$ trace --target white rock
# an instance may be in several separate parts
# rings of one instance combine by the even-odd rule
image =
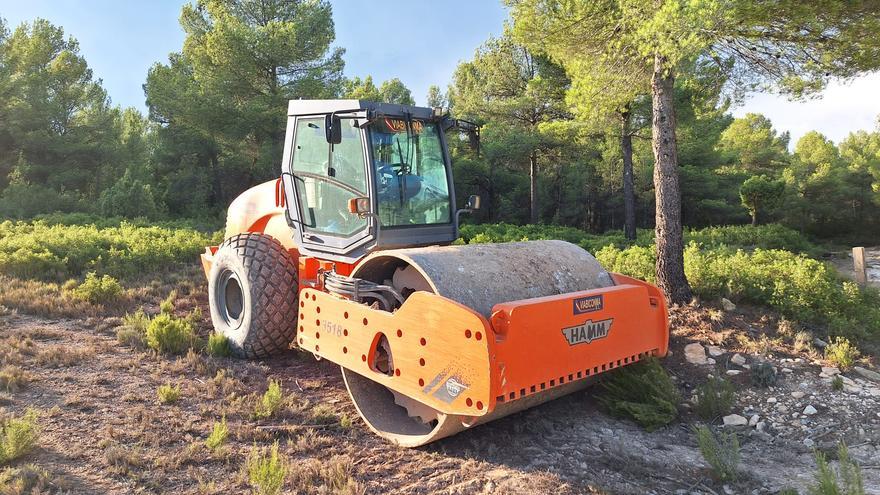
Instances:
[[[763,421],[759,421],[756,426],[757,431],[758,431],[762,432],[766,430],[766,422]]]
[[[811,448],[815,445],[815,443],[812,439],[808,438],[803,439],[803,443],[806,447]]]
[[[707,364],[712,365],[716,364],[716,360],[712,358],[707,358]]]
[[[775,397],[770,397],[766,399],[766,401],[768,404],[772,404],[777,402],[777,398]]]
[[[743,372],[740,370],[727,370],[725,375],[734,376],[741,374]]]
[[[749,420],[748,425],[753,427],[757,425],[760,419],[759,415],[755,414],[754,416],[753,414]]]
[[[806,395],[804,392],[800,391],[795,391],[791,393],[791,396],[796,399],[798,399],[802,398]]]
[[[707,359],[705,350],[701,344],[697,343],[692,343],[684,346],[684,355],[688,363],[702,365],[707,363]]]
[[[793,373],[793,370],[790,368],[782,368],[782,372],[787,374],[792,373]]]
[[[862,392],[862,388],[856,385],[844,384],[844,388],[843,389],[846,393],[855,394],[859,394]]]
[[[862,367],[856,366],[852,370],[866,379],[878,382],[880,382],[880,373]],[[710,351],[711,354],[711,348]]]
[[[725,311],[733,311],[736,309],[736,305],[726,298],[722,298],[721,301],[722,306]]]
[[[730,361],[734,364],[741,366],[745,364],[747,360],[740,354],[738,353],[731,357]]]
[[[707,345],[709,355],[712,357],[717,357],[722,355],[727,352],[719,346],[709,345],[708,347]]]
[[[803,414],[809,416],[811,416],[816,414],[819,412],[811,405],[807,405],[804,409],[802,413]]]
[[[726,426],[744,426],[748,424],[748,420],[744,417],[740,415],[736,414],[732,414],[723,417],[723,424]]]
[[[829,367],[823,366],[821,369],[820,377],[832,377],[832,376],[840,374],[840,370],[836,367]]]

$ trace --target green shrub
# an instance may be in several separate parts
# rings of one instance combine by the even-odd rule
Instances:
[[[266,391],[257,403],[255,407],[254,415],[258,418],[268,418],[274,416],[281,408],[284,402],[280,382],[273,380],[269,380],[268,386]]]
[[[181,354],[185,352],[195,344],[196,340],[195,332],[191,323],[184,319],[180,319],[166,313],[161,313],[151,320],[147,328],[146,337],[147,345],[152,349],[162,353],[171,354]]]
[[[136,312],[127,314],[122,319],[123,324],[117,329],[117,341],[121,344],[140,349],[146,346],[146,338],[147,332],[150,322],[150,318],[141,309]]]
[[[118,179],[115,183],[101,193],[98,204],[101,215],[111,216],[156,218],[160,213],[151,185],[133,177],[129,170],[126,170],[123,176]]]
[[[718,247],[722,246],[746,248],[776,249],[809,254],[817,253],[817,247],[796,230],[777,224],[767,224],[758,226],[744,225],[737,225],[710,227],[686,231],[684,237],[686,244],[692,241],[707,247]]]
[[[837,375],[836,375],[831,379],[831,384],[832,390],[836,391],[840,391],[843,390],[844,386],[844,382],[841,376]]]
[[[680,400],[679,392],[667,373],[656,359],[650,358],[615,371],[603,384],[603,392],[599,397],[599,402],[611,415],[632,419],[650,432],[671,422],[678,416],[677,405]]]
[[[854,283],[841,280],[833,268],[820,261],[786,251],[757,249],[752,252],[736,251],[725,248],[703,248],[692,242],[685,250],[685,270],[690,283],[696,294],[706,299],[728,298],[732,300],[770,306],[786,317],[827,327],[831,332],[855,338],[880,338],[880,291],[873,289],[861,289]],[[595,254],[606,269],[650,281],[654,280],[655,255],[653,249],[636,246],[625,249],[606,247]]]
[[[160,304],[160,313],[165,314],[172,315],[175,308],[174,300],[175,301],[177,297],[177,290],[172,290],[169,294]]]
[[[825,358],[839,368],[845,370],[851,368],[860,355],[860,353],[856,346],[847,339],[842,337],[836,337],[825,349]]]
[[[25,386],[29,379],[27,374],[24,370],[17,366],[11,365],[5,365],[0,371],[0,388],[8,392],[16,392]]]
[[[208,437],[205,442],[206,446],[211,450],[216,450],[223,445],[228,437],[229,432],[225,416],[223,416],[220,422],[215,422],[213,426],[211,434]]]
[[[181,393],[181,389],[179,385],[163,384],[158,387],[157,394],[158,399],[161,404],[171,404],[176,402],[179,400]]]
[[[817,471],[815,475],[816,484],[810,487],[808,492],[812,495],[864,495],[865,493],[861,471],[859,465],[849,457],[848,450],[845,444],[841,442],[838,447],[839,466],[837,472],[829,465],[823,453],[818,450],[814,453],[817,466]]]
[[[777,380],[777,374],[775,369],[772,364],[765,362],[759,362],[752,365],[750,371],[751,381],[753,386],[764,388],[774,386]]]
[[[735,391],[733,385],[728,381],[722,378],[710,377],[708,381],[697,387],[696,394],[695,412],[702,418],[708,420],[728,414],[732,408],[735,398]]]
[[[35,410],[29,409],[22,417],[12,417],[0,421],[0,465],[5,464],[26,454],[36,445],[40,434],[40,429],[37,423],[38,416]]]
[[[714,433],[709,427],[702,425],[695,428],[698,446],[703,457],[710,466],[714,477],[722,482],[735,481],[738,477],[738,468],[740,461],[740,448],[737,433]]]
[[[84,281],[75,288],[70,291],[73,297],[96,304],[104,304],[116,302],[122,297],[124,290],[118,281],[114,278],[108,275],[104,275],[99,278],[95,272],[89,272],[86,276]]]
[[[206,347],[206,350],[209,355],[217,357],[227,357],[231,355],[231,350],[228,338],[224,335],[213,332],[209,335]]]
[[[248,457],[246,463],[246,467],[249,483],[258,495],[275,495],[281,492],[288,473],[288,461],[278,453],[278,442],[276,441],[269,450],[255,448]]]
[[[222,238],[223,233],[207,234],[185,227],[137,226],[131,222],[123,221],[116,226],[75,225],[52,224],[42,220],[30,222],[0,222],[0,274],[23,278],[57,281],[81,277],[91,271],[109,275],[118,279],[135,278],[144,274],[167,269],[181,263],[192,263],[207,245],[217,244]]]

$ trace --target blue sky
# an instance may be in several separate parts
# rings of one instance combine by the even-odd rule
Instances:
[[[446,86],[457,64],[472,57],[474,50],[488,37],[502,32],[507,13],[499,0],[408,0],[332,0],[338,45],[345,48],[346,74],[352,76],[372,75],[377,82],[398,76],[412,91],[417,103],[423,103],[429,84]],[[127,0],[0,0],[0,15],[13,27],[24,21],[42,17],[64,27],[66,32],[79,40],[82,53],[116,104],[145,108],[142,87],[148,68],[182,46],[183,34],[178,24],[178,17],[183,0],[152,0],[146,3]],[[790,130],[794,142],[807,131],[815,129],[838,142],[853,130],[875,128],[880,106],[880,75],[872,73],[846,85],[832,84],[821,98],[803,103],[793,103],[775,95],[755,95],[733,111],[737,117],[749,112],[765,113],[779,130]],[[375,33],[388,32],[387,42],[378,42]]]

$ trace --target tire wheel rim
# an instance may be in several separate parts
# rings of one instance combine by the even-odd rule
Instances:
[[[233,327],[237,327],[241,322],[244,311],[244,294],[238,276],[230,270],[226,270],[221,274],[216,295],[219,312],[229,326]]]

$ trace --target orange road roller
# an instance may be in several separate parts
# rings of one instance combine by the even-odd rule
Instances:
[[[665,356],[668,345],[668,316],[664,295],[650,283],[607,272],[585,249],[563,241],[531,241],[496,244],[456,245],[460,215],[479,208],[479,196],[470,196],[464,209],[457,209],[446,137],[467,137],[478,146],[480,128],[436,109],[354,100],[300,100],[290,101],[280,178],[246,190],[229,206],[224,243],[207,248],[201,259],[208,281],[211,316],[216,331],[228,337],[236,357],[261,359],[288,349],[293,345],[340,365],[352,401],[368,426],[379,435],[402,446],[415,447],[584,388],[600,374],[650,356]]]

